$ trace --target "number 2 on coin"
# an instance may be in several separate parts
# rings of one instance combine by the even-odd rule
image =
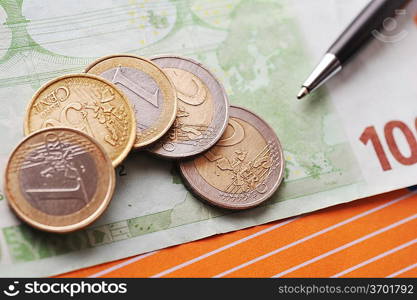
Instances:
[[[384,134],[386,142],[391,153],[394,158],[403,165],[412,165],[417,163],[417,142],[415,136],[409,127],[402,121],[395,120],[387,123],[384,127]],[[377,157],[384,172],[392,169],[392,167],[377,132],[376,131],[374,126],[368,126],[363,132],[359,139],[366,146],[370,140]],[[394,135],[394,129],[399,130],[403,135],[409,147],[410,151],[409,156],[405,156],[400,150]],[[417,130],[417,118],[415,124]]]
[[[127,175],[126,170],[126,169],[125,165],[121,164],[123,165],[118,166],[118,174],[120,177],[125,176]]]

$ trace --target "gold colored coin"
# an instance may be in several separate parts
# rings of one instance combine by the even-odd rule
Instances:
[[[115,166],[121,163],[131,150],[136,136],[136,122],[133,109],[125,96],[110,82],[97,76],[86,74],[72,74],[57,78],[47,83],[36,92],[26,111],[24,131],[26,135],[43,128],[56,127],[67,127],[80,130],[95,138],[104,148]]]
[[[112,197],[115,185],[115,173],[110,159],[101,145],[87,134],[71,128],[59,128],[55,127],[38,131],[27,137],[20,143],[12,153],[6,167],[4,188],[7,200],[12,208],[21,219],[31,225],[41,230],[58,233],[66,233],[80,229],[92,223],[104,212]]]
[[[112,82],[127,96],[134,108],[137,119],[137,135],[134,147],[140,148],[150,144],[158,140],[169,130],[175,119],[177,107],[176,90],[169,78],[161,69],[149,60],[137,56],[121,54],[104,57],[94,62],[86,68],[85,73],[98,75]]]

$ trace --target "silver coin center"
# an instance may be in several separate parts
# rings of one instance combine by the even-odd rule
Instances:
[[[120,66],[110,69],[99,75],[115,84],[126,95],[133,107],[135,112],[137,123],[137,129],[142,131],[147,129],[153,127],[159,118],[163,109],[163,94],[154,79],[144,72],[138,69],[129,67]]]
[[[83,147],[68,140],[64,140],[54,133],[49,133],[45,138],[45,142],[38,146],[33,150],[28,153],[23,162],[19,171],[19,176],[20,188],[25,198],[32,206],[45,213],[51,215],[66,215],[74,213],[82,209],[92,200],[97,188],[97,171],[95,163],[90,153],[86,151]]]

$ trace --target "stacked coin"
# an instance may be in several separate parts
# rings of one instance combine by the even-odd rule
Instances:
[[[244,209],[258,205],[266,200],[275,192],[282,180],[284,167],[283,152],[279,141],[273,130],[258,116],[243,108],[229,106],[228,98],[221,84],[207,68],[192,59],[175,56],[158,56],[150,60],[132,55],[121,54],[102,57],[86,67],[85,73],[62,76],[47,83],[37,91],[28,105],[24,122],[24,131],[27,136],[11,154],[6,168],[5,185],[6,196],[11,207],[22,220],[39,229],[59,233],[71,232],[89,225],[103,213],[113,196],[115,181],[114,168],[122,162],[132,149],[143,149],[165,159],[177,159],[182,175],[192,192],[212,204],[228,209]]]
[[[229,112],[229,102],[226,94],[221,84],[210,71],[199,63],[190,59],[173,56],[162,56],[151,59],[162,68],[171,79],[176,89],[178,104],[178,108],[174,124],[166,136],[152,146],[149,151],[163,157],[176,159],[189,157],[197,155],[209,149],[218,141],[225,130],[227,125]]]

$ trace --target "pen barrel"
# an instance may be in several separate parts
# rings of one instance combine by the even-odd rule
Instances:
[[[328,50],[328,53],[334,54],[339,60],[342,65],[348,61],[353,55],[373,37],[373,31],[381,29],[384,20],[395,15],[395,11],[405,5],[410,0],[372,0],[352,22]]]

